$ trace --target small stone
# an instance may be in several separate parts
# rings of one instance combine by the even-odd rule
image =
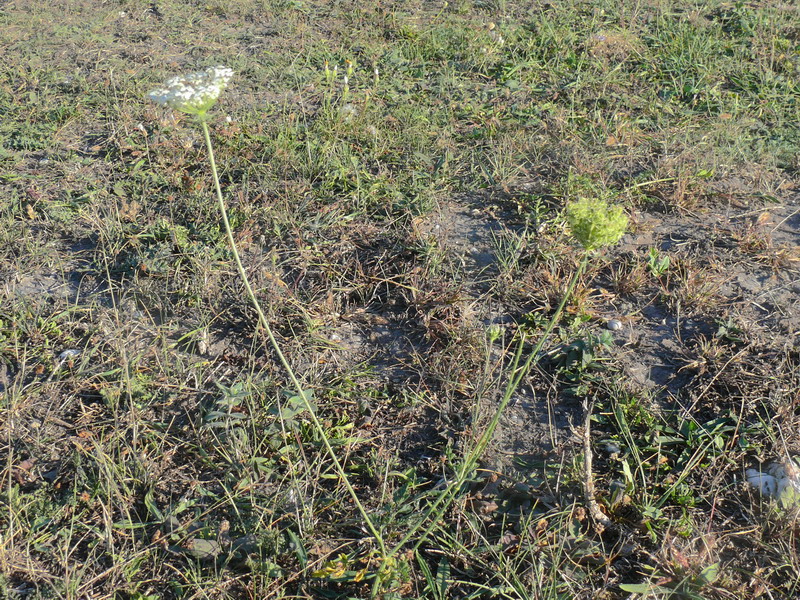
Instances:
[[[59,354],[58,359],[63,362],[70,359],[74,358],[80,355],[80,350],[76,349],[68,349]]]
[[[162,526],[167,534],[176,534],[183,528],[181,523],[174,515],[169,515],[163,522]]]
[[[612,319],[608,321],[606,325],[608,329],[612,331],[616,331],[620,330],[623,326],[622,322],[618,319]]]
[[[233,540],[231,547],[231,552],[240,552],[243,554],[251,554],[257,552],[259,548],[259,537],[251,533]]]

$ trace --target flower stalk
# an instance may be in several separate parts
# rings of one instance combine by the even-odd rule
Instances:
[[[628,220],[621,207],[608,205],[605,201],[598,199],[582,199],[567,205],[566,214],[571,233],[584,249],[580,263],[571,278],[560,303],[525,361],[519,366],[526,340],[525,333],[520,338],[519,343],[510,365],[508,382],[501,400],[488,425],[459,467],[453,480],[422,517],[391,550],[389,555],[394,556],[422,529],[413,547],[415,551],[427,538],[472,472],[492,438],[501,418],[522,381],[527,375],[560,318],[580,279],[586,271],[594,251],[600,247],[617,243],[625,232]]]
[[[171,79],[162,87],[154,90],[148,94],[149,98],[158,103],[183,112],[197,116],[203,133],[209,158],[218,205],[229,245],[233,254],[238,273],[245,287],[248,298],[257,312],[259,325],[264,331],[277,357],[287,373],[292,384],[308,412],[313,426],[321,438],[326,452],[332,460],[336,471],[362,517],[367,528],[378,544],[380,552],[383,557],[387,556],[384,539],[372,521],[351,484],[341,463],[335,453],[309,399],[309,393],[304,389],[282,351],[264,312],[256,296],[243,265],[233,234],[219,181],[218,172],[207,120],[207,112],[214,104],[232,77],[233,70],[223,67],[213,67],[201,72]]]

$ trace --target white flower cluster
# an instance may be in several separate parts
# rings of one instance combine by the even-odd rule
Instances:
[[[772,497],[781,500],[793,500],[796,492],[800,492],[800,470],[792,460],[785,463],[773,463],[764,471],[753,469],[746,470],[747,482],[763,495]]]
[[[233,76],[233,70],[223,66],[215,66],[202,71],[172,78],[165,83],[163,87],[156,88],[148,93],[148,97],[155,102],[189,114],[204,115],[214,104]]]

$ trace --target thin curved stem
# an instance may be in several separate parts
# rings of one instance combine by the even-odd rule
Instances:
[[[586,252],[572,277],[561,301],[538,341],[521,367],[517,367],[525,339],[524,333],[520,340],[520,344],[512,362],[510,377],[503,396],[490,422],[473,448],[462,463],[454,480],[428,509],[424,515],[389,552],[389,556],[396,554],[422,527],[424,523],[429,522],[413,546],[414,551],[423,543],[455,498],[457,491],[466,480],[492,438],[498,424],[514,393],[530,369],[559,319],[578,281],[587,268],[590,254]]]
[[[219,181],[215,159],[208,126],[205,118],[200,120],[208,152],[219,207],[229,244],[233,253],[238,272],[244,284],[249,299],[258,314],[258,322],[266,333],[271,345],[279,359],[309,414],[313,425],[320,437],[327,453],[333,461],[336,471],[354,502],[367,527],[378,543],[382,556],[387,556],[384,540],[370,518],[366,510],[360,501],[332,447],[319,420],[316,415],[307,395],[280,347],[269,324],[264,312],[253,290],[241,260],[229,221]]]

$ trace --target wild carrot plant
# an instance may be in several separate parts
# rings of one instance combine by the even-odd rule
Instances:
[[[220,184],[208,123],[208,111],[215,103],[233,76],[232,70],[221,65],[198,72],[169,79],[164,85],[149,92],[148,97],[157,103],[196,117],[204,135],[220,213],[237,269],[250,301],[258,315],[258,323],[266,334],[272,347],[309,415],[310,419],[335,467],[337,473],[379,546],[381,555],[385,555],[385,545],[382,537],[357,495],[331,445],[325,430],[319,420],[311,403],[311,393],[303,387],[280,347],[261,305],[254,292],[240,257],[228,216]]]

